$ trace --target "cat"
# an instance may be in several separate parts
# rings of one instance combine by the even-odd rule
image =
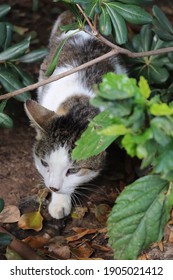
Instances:
[[[90,98],[94,96],[93,86],[101,82],[103,74],[112,71],[118,74],[126,72],[125,66],[121,63],[119,56],[115,56],[89,67],[81,71],[39,88],[38,93],[38,102],[31,100],[27,100],[25,104],[25,111],[36,131],[36,141],[34,147],[34,159],[36,167],[38,171],[44,179],[45,186],[51,191],[51,200],[48,207],[48,211],[53,218],[60,219],[70,214],[72,206],[72,196],[76,189],[81,185],[88,182],[96,177],[104,167],[106,152],[103,152],[86,160],[82,160],[78,162],[72,160],[71,153],[75,145],[76,140],[79,139],[82,133],[87,128],[88,122],[99,113],[99,109],[94,107],[90,103]],[[46,71],[54,55],[58,45],[65,37],[71,35],[63,48],[57,65],[52,75],[56,75],[82,64],[108,52],[110,48],[100,42],[93,36],[83,31],[69,31],[66,33],[60,31],[60,26],[66,25],[73,22],[73,15],[68,10],[59,16],[54,25],[51,34],[49,42],[49,53],[41,65],[39,77],[40,81],[46,78]]]

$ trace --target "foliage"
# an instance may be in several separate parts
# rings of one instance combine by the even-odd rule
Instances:
[[[1,90],[0,94],[3,94],[5,90],[8,92],[16,90],[29,85],[33,83],[33,79],[29,73],[24,70],[19,65],[19,63],[29,63],[37,61],[43,58],[47,53],[47,49],[43,48],[35,50],[29,52],[29,48],[31,41],[31,37],[26,36],[21,42],[14,42],[13,37],[14,39],[14,32],[19,32],[18,28],[16,28],[10,23],[6,19],[7,14],[10,12],[11,7],[7,4],[2,4],[4,5],[0,5],[0,80]],[[13,126],[13,121],[4,111],[8,101],[4,101],[0,103],[0,126],[9,128]],[[26,92],[14,98],[18,101],[23,102],[30,97],[30,92]]]
[[[173,173],[172,167],[173,149],[173,105],[172,101],[173,85],[171,77],[173,73],[173,53],[154,56],[148,56],[141,58],[125,59],[130,71],[130,79],[125,75],[118,75],[111,73],[104,75],[102,83],[96,88],[96,97],[91,100],[92,104],[102,110],[91,122],[88,127],[76,144],[72,154],[74,160],[81,160],[97,154],[104,150],[114,141],[132,157],[138,157],[141,161],[141,168],[150,167],[150,174],[144,176],[125,188],[116,201],[108,220],[108,228],[109,240],[114,250],[116,259],[136,259],[140,252],[152,242],[159,241],[162,237],[164,228],[168,220],[173,203],[173,193],[172,189]],[[165,15],[157,6],[153,6],[152,16],[144,9],[144,5],[151,4],[152,0],[119,0],[115,1],[107,0],[63,0],[73,12],[76,18],[76,22],[61,29],[66,32],[71,29],[84,29],[86,21],[78,10],[76,4],[80,4],[84,12],[88,17],[95,29],[112,41],[134,52],[141,52],[159,49],[163,47],[172,46],[173,32],[173,27]],[[2,63],[3,71],[0,70],[0,80],[7,91],[14,86],[19,89],[19,84],[10,83],[16,76],[20,78],[20,82],[24,83],[21,70],[15,62],[30,62],[30,53],[24,54],[28,48],[31,39],[27,38],[11,47],[7,34],[3,30],[0,46],[3,50],[0,54],[0,58],[5,57],[6,63]],[[64,40],[58,47],[55,55],[49,67],[47,75],[51,76],[65,42]],[[0,103],[0,118],[11,127],[10,119],[1,117],[7,101]],[[134,35],[131,28],[134,24],[142,25],[138,34]],[[33,6],[37,7],[38,1],[33,1]],[[18,97],[25,101],[27,92],[26,95]],[[9,13],[6,5],[3,13]],[[5,73],[4,80],[1,76],[1,72]],[[0,17],[3,10],[0,6]],[[131,30],[130,37],[127,30]],[[15,57],[11,57],[14,50]],[[9,82],[9,77],[9,68],[11,77]]]
[[[1,246],[5,246],[11,243],[12,239],[11,236],[5,233],[0,232],[0,244]],[[4,202],[2,198],[0,198],[0,213],[4,208]]]
[[[127,153],[132,157],[137,156],[141,161],[141,169],[152,165],[152,175],[143,177],[126,188],[119,196],[113,209],[108,222],[110,241],[115,251],[115,258],[136,258],[142,249],[149,245],[151,242],[159,240],[166,224],[169,218],[169,213],[173,203],[172,188],[173,172],[172,168],[173,148],[173,103],[167,104],[161,101],[158,96],[151,97],[151,91],[147,82],[144,77],[140,77],[138,84],[134,78],[129,78],[125,75],[117,75],[113,73],[109,73],[104,76],[102,81],[97,90],[97,96],[91,101],[94,106],[102,108],[102,112],[93,119],[82,136],[76,143],[77,147],[73,151],[73,158],[76,160],[84,159],[97,154],[106,149],[115,140],[120,147],[125,149]],[[159,222],[153,229],[149,230],[150,221],[154,221],[155,217]],[[151,207],[148,205],[151,201]],[[146,238],[146,242],[142,241]],[[145,231],[142,230],[145,226]],[[156,211],[158,216],[156,218]]]

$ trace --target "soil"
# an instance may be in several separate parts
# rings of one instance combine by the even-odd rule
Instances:
[[[32,230],[23,230],[18,227],[17,223],[10,223],[3,224],[3,227],[20,240],[37,236],[48,236],[49,242],[39,248],[39,252],[43,259],[82,259],[86,258],[101,259],[113,259],[113,253],[108,243],[108,238],[106,232],[106,224],[107,216],[111,209],[118,194],[123,190],[124,186],[132,182],[139,175],[138,162],[127,157],[125,153],[112,146],[109,152],[108,163],[106,170],[101,175],[92,185],[88,184],[86,191],[82,192],[76,202],[79,207],[74,206],[74,210],[79,209],[85,213],[82,216],[75,213],[64,219],[58,221],[51,218],[47,211],[48,202],[50,198],[49,193],[45,198],[42,204],[41,213],[44,219],[43,228],[39,233]],[[23,110],[23,104],[14,104],[19,107],[13,112],[14,128],[10,129],[0,129],[0,195],[4,200],[6,206],[15,205],[19,208],[21,214],[38,210],[38,198],[44,187],[41,182],[41,179],[34,166],[32,155],[32,148],[35,134],[33,130],[30,126]],[[57,3],[50,4],[50,1],[42,1],[40,12],[32,13],[31,6],[31,1],[6,1],[13,5],[11,19],[15,24],[37,31],[37,35],[36,46],[47,45],[48,38],[52,24],[58,12],[64,8],[60,5],[57,12]],[[173,240],[170,238],[171,234],[171,226],[167,225],[165,232],[163,241],[152,245],[149,249],[141,254],[140,259],[173,259]],[[74,235],[76,230],[81,228],[89,230],[93,229],[97,230],[91,234],[86,235],[82,238],[69,244],[66,242],[66,238]],[[37,80],[39,65],[27,66]],[[5,248],[0,248],[0,259],[6,259],[5,252]],[[63,247],[63,254],[60,249]],[[34,99],[35,93],[32,94]],[[57,248],[56,244],[60,244]]]

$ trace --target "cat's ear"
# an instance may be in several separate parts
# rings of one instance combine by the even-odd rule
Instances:
[[[35,101],[31,100],[27,100],[24,105],[25,111],[27,115],[31,122],[31,124],[36,130],[37,134],[37,138],[40,138],[42,133],[46,133],[46,130],[48,125],[52,119],[56,116],[55,112],[52,111],[47,109],[39,104]]]

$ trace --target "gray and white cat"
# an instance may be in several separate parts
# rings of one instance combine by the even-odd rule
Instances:
[[[69,214],[71,210],[71,198],[76,188],[96,177],[103,168],[106,154],[105,152],[86,160],[76,162],[71,159],[71,152],[75,146],[75,142],[86,128],[89,122],[99,111],[90,104],[90,98],[94,96],[93,86],[101,81],[102,75],[110,71],[118,73],[125,73],[126,69],[119,62],[119,57],[115,56],[114,57],[99,63],[81,71],[39,88],[38,93],[38,103],[29,99],[25,105],[25,109],[28,116],[37,133],[36,140],[34,147],[34,158],[36,167],[43,178],[46,186],[52,193],[51,201],[48,208],[50,215],[54,218],[59,219]],[[49,43],[50,52],[41,66],[39,81],[46,78],[45,73],[61,40],[70,34],[73,34],[66,43],[62,51],[56,68],[52,75],[59,74],[108,52],[110,48],[106,46],[84,31],[71,31],[64,33],[60,33],[60,26],[68,24],[73,21],[73,15],[69,12],[64,12],[55,23],[52,31]]]

